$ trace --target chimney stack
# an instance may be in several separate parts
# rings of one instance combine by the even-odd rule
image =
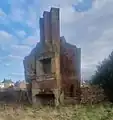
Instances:
[[[51,8],[50,12],[46,11],[44,11],[43,16],[43,18],[40,18],[40,41],[47,43],[53,43],[53,45],[55,41],[60,41],[60,23],[59,12],[59,8]]]

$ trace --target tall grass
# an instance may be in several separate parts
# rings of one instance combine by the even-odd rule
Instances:
[[[111,104],[109,104],[103,103],[105,104],[91,105],[79,105],[71,106],[73,105],[66,106],[62,106],[58,108],[46,106],[47,107],[39,107],[35,108],[30,106],[14,105],[8,105],[3,106],[3,104],[0,108],[0,120],[113,120],[113,109]]]

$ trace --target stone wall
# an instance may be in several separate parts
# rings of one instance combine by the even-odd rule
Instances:
[[[0,103],[28,103],[28,97],[26,91],[22,90],[18,90],[17,88],[17,90],[11,89],[2,89],[4,90],[0,90]]]
[[[93,86],[87,85],[89,86],[82,86],[81,89],[81,103],[92,103],[90,104],[94,103],[98,103],[101,102],[105,100],[104,90],[101,88],[97,86]]]

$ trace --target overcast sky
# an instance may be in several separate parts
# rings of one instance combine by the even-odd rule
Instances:
[[[24,79],[24,74],[23,63],[22,63],[24,56],[26,56],[36,44],[40,39],[39,36],[39,17],[43,15],[42,14],[44,10],[50,10],[51,7],[59,7],[60,9],[61,25],[61,35],[65,36],[66,40],[71,43],[77,45],[77,47],[81,47],[82,51],[82,77],[85,79],[89,79],[92,74],[93,74],[97,64],[110,54],[113,48],[113,0],[5,0],[1,0],[0,3],[0,81],[4,78],[10,78],[14,80]]]

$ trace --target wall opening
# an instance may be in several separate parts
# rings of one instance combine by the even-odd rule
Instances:
[[[55,99],[54,94],[38,94],[37,93],[36,98],[37,103],[39,101],[41,105],[49,105],[54,106],[55,104]]]
[[[70,97],[74,97],[74,85],[71,85],[70,88]]]
[[[51,73],[51,58],[47,58],[42,60],[41,61],[44,74],[48,74]]]

